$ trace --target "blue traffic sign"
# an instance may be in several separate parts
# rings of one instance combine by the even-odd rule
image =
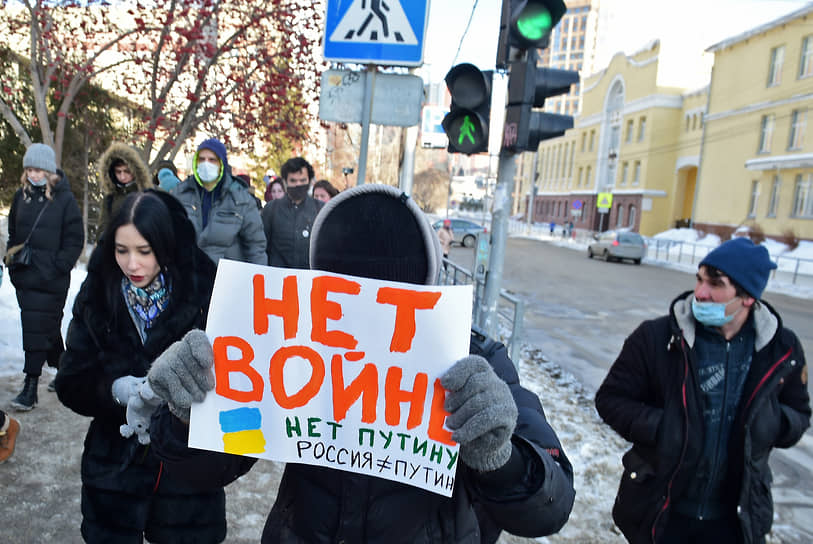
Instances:
[[[366,64],[375,64],[417,66],[423,64],[423,48],[428,18],[429,0],[328,0],[325,27],[324,54],[325,60]]]

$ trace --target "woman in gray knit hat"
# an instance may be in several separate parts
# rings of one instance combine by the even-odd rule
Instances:
[[[12,401],[12,406],[19,411],[31,410],[38,402],[37,387],[44,362],[56,368],[64,348],[61,332],[62,316],[70,280],[70,273],[80,254],[85,240],[81,214],[64,173],[57,169],[54,151],[48,145],[37,143],[31,145],[26,152],[23,161],[24,172],[21,179],[21,186],[14,195],[9,214],[6,262],[21,311],[23,339],[25,381],[21,392]]]

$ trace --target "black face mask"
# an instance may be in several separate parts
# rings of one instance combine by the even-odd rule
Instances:
[[[299,202],[303,200],[307,195],[309,188],[309,184],[303,184],[305,185],[291,186],[287,187],[287,192],[290,198],[295,202]]]

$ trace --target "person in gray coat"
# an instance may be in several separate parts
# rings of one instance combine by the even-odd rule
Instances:
[[[171,193],[182,203],[196,231],[198,246],[216,263],[223,258],[258,264],[267,264],[266,241],[262,223],[255,201],[240,183],[234,180],[228,163],[224,144],[213,137],[200,143],[194,157],[192,174],[172,189]]]

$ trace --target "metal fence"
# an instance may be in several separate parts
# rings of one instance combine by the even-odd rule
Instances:
[[[508,336],[502,339],[509,351],[510,356],[515,365],[519,364],[524,308],[524,302],[510,294],[505,290],[501,288],[497,306],[498,317],[501,324],[505,324],[510,332]],[[485,286],[484,281],[475,278],[471,272],[448,259],[443,259],[444,266],[441,270],[439,283],[443,285],[473,285],[473,300],[472,323],[483,324],[481,302],[484,296]]]
[[[647,238],[647,259],[683,265],[690,268],[695,268],[708,252],[716,247],[693,242],[668,240],[653,238]],[[813,286],[813,260],[779,255],[771,257],[777,264],[777,268],[771,273],[771,279],[779,282],[797,285]]]
[[[694,270],[705,255],[715,247],[694,242],[671,240],[645,237],[647,245],[646,259],[675,264],[690,270]],[[554,241],[570,239],[573,243],[588,245],[593,241],[596,232],[577,228],[568,235],[561,225],[556,224],[552,235],[548,224],[536,223],[529,225],[524,221],[510,220],[508,230],[511,235],[529,237]],[[777,264],[777,269],[772,272],[771,279],[781,283],[805,286],[813,286],[813,259],[809,259],[779,255],[771,257]]]

